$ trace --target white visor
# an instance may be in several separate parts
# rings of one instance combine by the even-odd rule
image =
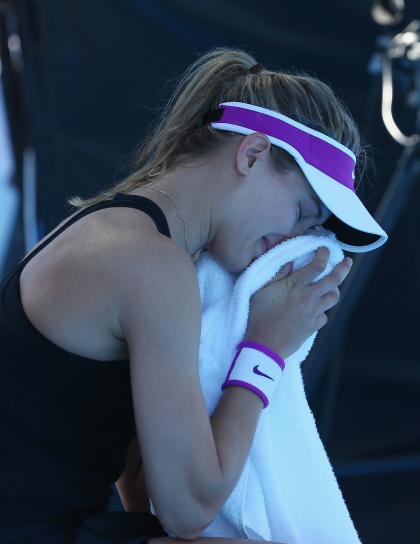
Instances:
[[[265,134],[271,143],[285,150],[294,157],[316,194],[332,214],[322,226],[334,232],[342,248],[348,251],[358,253],[370,251],[383,245],[389,237],[371,215],[356,194],[354,184],[356,158],[352,151],[337,141],[288,117],[269,109],[241,102],[226,102],[220,104],[218,109],[208,113],[205,117],[215,129],[237,132],[245,135],[257,132]]]

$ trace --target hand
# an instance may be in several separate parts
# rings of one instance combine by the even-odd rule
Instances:
[[[150,508],[150,503],[148,494],[145,482],[144,469],[142,465],[138,471],[135,484],[137,489],[137,495],[136,512],[142,512],[151,513]]]
[[[351,268],[352,260],[348,257],[334,267],[332,271],[320,281],[313,283],[326,267],[329,256],[329,251],[326,247],[322,247],[316,252],[312,261],[296,272],[292,272],[292,263],[287,263],[271,281],[252,296],[250,303],[250,315],[245,339],[259,342],[266,345],[278,353],[282,358],[286,358],[296,351],[306,339],[325,325],[328,320],[325,312],[338,303],[340,295],[338,287],[345,279]]]
[[[126,511],[133,511],[150,513],[150,504],[146,484],[143,463],[137,437],[136,435],[128,447],[126,466],[124,471],[121,475],[117,482],[115,482],[117,490],[120,496],[121,501]]]

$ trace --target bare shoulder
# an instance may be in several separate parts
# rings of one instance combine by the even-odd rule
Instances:
[[[117,317],[121,337],[127,340],[128,324],[138,323],[153,308],[155,315],[161,309],[163,320],[165,311],[169,310],[168,305],[187,304],[190,312],[194,314],[194,318],[198,319],[201,314],[199,287],[196,269],[192,260],[179,246],[170,239],[158,232],[139,239],[132,235],[122,243],[115,241],[112,245],[112,254],[107,260],[106,252],[102,252],[101,258],[108,262],[107,269],[108,283],[112,289],[113,303]]]
[[[22,303],[26,316],[40,333],[57,346],[77,355],[103,361],[125,359],[128,355],[128,346],[120,324],[119,309],[139,309],[140,304],[147,312],[146,305],[161,299],[161,294],[157,293],[153,301],[144,296],[145,290],[152,289],[150,284],[154,279],[157,285],[171,282],[171,274],[190,283],[197,293],[198,289],[194,282],[195,268],[190,258],[169,238],[160,233],[149,216],[131,208],[106,208],[81,218],[51,240],[26,263],[20,276],[20,291]],[[55,231],[51,231],[38,245],[48,239]],[[175,292],[180,290],[174,286]]]

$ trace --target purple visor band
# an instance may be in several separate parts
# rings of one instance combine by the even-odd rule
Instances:
[[[223,104],[218,108],[222,111],[221,117],[211,123],[217,126],[218,122],[240,126],[254,131],[263,133],[284,142],[297,150],[306,162],[351,190],[355,192],[353,173],[354,175],[355,161],[351,156],[334,145],[283,120],[261,112],[237,106]]]

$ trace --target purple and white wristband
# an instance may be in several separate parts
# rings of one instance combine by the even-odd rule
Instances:
[[[266,408],[285,368],[285,362],[278,354],[266,346],[254,341],[243,341],[238,344],[236,353],[226,378],[221,387],[222,392],[226,387],[237,386],[245,388],[257,394],[261,399],[264,405],[264,409]]]

